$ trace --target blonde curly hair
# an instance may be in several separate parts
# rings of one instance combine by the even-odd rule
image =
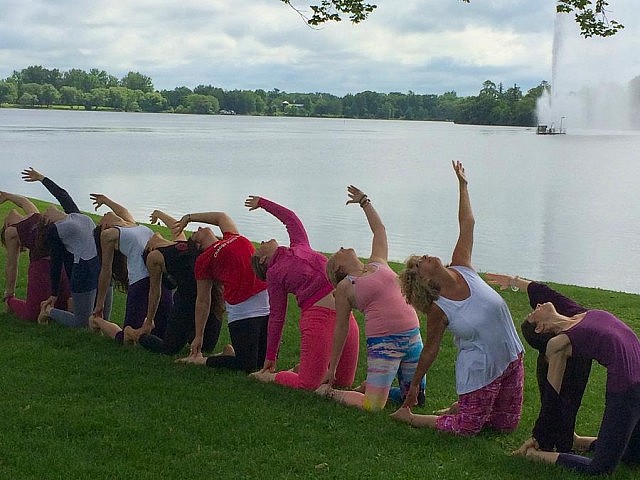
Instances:
[[[405,270],[399,274],[400,285],[402,293],[408,304],[412,305],[415,309],[423,313],[428,311],[434,301],[438,299],[440,295],[440,286],[431,280],[421,278],[418,271],[418,264],[421,257],[414,255],[405,260]]]

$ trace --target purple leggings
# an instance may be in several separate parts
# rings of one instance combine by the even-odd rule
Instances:
[[[50,262],[49,258],[40,258],[29,263],[26,299],[24,300],[13,297],[9,298],[7,302],[10,309],[18,318],[27,321],[36,321],[40,311],[40,304],[51,296],[50,269]],[[60,285],[60,290],[55,307],[63,310],[67,310],[67,302],[70,296],[69,285],[66,275],[63,274]]]
[[[275,383],[296,389],[314,390],[318,388],[329,366],[336,318],[335,310],[323,307],[312,306],[301,312],[299,327],[301,336],[300,355],[300,360],[297,373],[292,371],[282,371],[277,373],[275,377]],[[350,314],[349,325],[349,330],[343,351],[336,372],[336,385],[350,387],[354,380],[357,367],[359,348],[359,328],[354,316]]]

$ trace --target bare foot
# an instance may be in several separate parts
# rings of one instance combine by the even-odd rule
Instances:
[[[201,365],[206,364],[207,357],[203,356],[201,353],[197,353],[199,354],[196,354],[181,358],[177,359],[176,362],[199,364]]]
[[[274,381],[275,377],[276,374],[273,372],[260,370],[249,375],[252,378],[265,383],[269,383]]]
[[[235,351],[232,345],[231,344],[227,344],[223,347],[222,351],[215,354],[212,356],[235,356]]]
[[[325,383],[326,384],[322,384],[314,391],[317,395],[322,396],[327,398],[331,398],[333,394],[333,389],[329,384]]]
[[[457,401],[456,401],[448,407],[432,412],[436,415],[445,415],[450,414],[450,415],[458,413],[459,406]]]
[[[49,323],[50,317],[49,315],[51,310],[50,309],[47,311],[46,305],[42,305],[39,314],[37,318],[37,323],[41,325],[46,325]]]
[[[90,330],[94,332],[99,333],[101,332],[101,327],[100,329],[99,323],[96,316],[92,315],[89,318],[88,322],[88,326]]]
[[[361,393],[366,393],[366,382],[362,382],[362,383],[352,390]]]
[[[390,413],[390,417],[397,421],[398,421],[412,425],[413,414],[409,407],[401,407],[395,412],[391,414]]]

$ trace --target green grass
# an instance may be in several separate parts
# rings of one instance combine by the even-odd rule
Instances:
[[[377,415],[348,408],[308,393],[258,383],[240,374],[173,362],[175,358],[155,355],[134,346],[121,346],[89,331],[24,323],[3,312],[0,318],[0,479],[77,479],[310,478],[315,479],[352,478],[517,479],[528,477],[553,480],[573,475],[554,467],[507,456],[527,438],[538,411],[538,394],[535,379],[535,353],[529,351],[525,358],[527,376],[523,418],[518,431],[507,435],[484,432],[476,438],[459,438],[424,429],[418,430],[389,420],[390,407]],[[555,285],[559,290],[591,308],[607,308],[640,332],[640,296],[594,289]],[[456,350],[448,336],[428,378],[427,405],[420,411],[427,412],[447,405],[455,399],[453,364]],[[603,408],[604,370],[595,367],[579,416],[578,433],[596,435]],[[295,365],[300,347],[297,326],[298,308],[291,301],[278,367],[285,368]],[[503,292],[517,324],[529,310],[525,293]],[[635,479],[639,473],[621,465],[613,478]],[[18,295],[24,295],[26,258],[22,258]],[[363,340],[357,382],[365,378],[365,357]],[[123,305],[120,294],[113,313],[116,320],[122,318]],[[228,342],[226,328],[219,344]],[[5,214],[7,205],[0,205],[0,216]],[[0,251],[0,264],[4,265],[4,250]]]

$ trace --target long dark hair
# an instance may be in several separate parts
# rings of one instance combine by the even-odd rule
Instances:
[[[117,288],[124,292],[128,291],[129,282],[128,278],[127,257],[118,250],[114,250],[114,254],[112,264],[112,278]],[[97,226],[93,231],[94,240],[96,244],[97,252],[99,257],[102,258],[101,237],[102,230],[101,226]]]

